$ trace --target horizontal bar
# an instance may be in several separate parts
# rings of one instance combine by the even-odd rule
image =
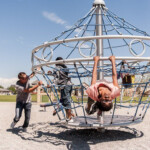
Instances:
[[[55,61],[47,62],[37,65],[33,65],[32,69],[33,68],[35,68],[44,66],[56,64],[64,63],[68,64],[66,63],[70,63],[73,62],[71,63],[77,62],[90,61],[94,61],[93,57],[89,57],[91,58],[78,58],[70,59]],[[150,57],[115,57],[116,60],[135,60],[138,61],[136,60],[141,61],[150,61]],[[109,59],[109,57],[102,57],[101,56],[100,61],[108,61]]]
[[[76,41],[80,41],[84,40],[86,41],[94,39],[135,39],[146,40],[150,40],[150,37],[146,36],[142,36],[126,35],[104,35],[102,36],[94,36],[80,37],[76,38],[78,37],[68,39],[60,40],[46,43],[37,47],[32,50],[32,53],[34,53],[38,51],[39,49],[53,45],[64,43],[72,42]]]

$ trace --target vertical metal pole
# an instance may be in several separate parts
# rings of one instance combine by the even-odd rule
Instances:
[[[102,15],[101,5],[99,5],[101,4],[97,5],[96,14],[96,35],[99,36],[103,35],[103,30],[102,21],[102,17],[101,13]],[[97,50],[97,56],[103,57],[103,40],[102,39],[98,39],[96,40]],[[104,75],[103,72],[99,72],[97,78],[97,80],[104,79]],[[99,66],[103,66],[103,61],[99,61],[98,67]]]
[[[97,7],[96,12],[96,36],[101,36],[103,35],[102,16],[103,18],[102,13],[102,5],[104,5],[104,1],[102,0],[95,0],[95,2],[94,2]],[[97,50],[97,56],[103,57],[103,41],[102,39],[98,39],[96,40]],[[101,123],[101,128],[98,128],[98,131],[103,132],[105,132],[105,128],[103,128],[104,120],[104,112],[102,112],[101,116],[97,116]],[[102,72],[98,72],[97,76],[97,80],[104,79],[104,73]],[[101,67],[102,70],[103,62],[103,61],[99,61],[98,66]]]

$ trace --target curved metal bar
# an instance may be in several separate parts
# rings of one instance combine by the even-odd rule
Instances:
[[[57,44],[64,43],[72,42],[77,41],[87,40],[100,39],[124,39],[122,38],[127,39],[135,39],[146,40],[150,40],[150,37],[146,36],[142,36],[126,35],[105,35],[101,36],[93,36],[81,37],[73,38],[62,40],[55,41],[46,43],[47,44],[43,44],[33,49],[32,52],[33,53],[37,52],[38,50],[44,47],[45,47]]]
[[[42,55],[43,60],[48,62],[49,61],[52,59],[53,54],[53,50],[50,46],[48,47],[43,48]],[[45,58],[44,53],[46,49],[46,48],[50,48],[51,55],[49,59],[47,60],[45,59],[46,57]]]
[[[62,63],[69,63],[78,62],[89,61],[93,61],[93,57],[89,57],[91,58],[78,58],[70,59],[55,61],[42,63],[38,65],[33,65],[32,69],[33,68],[34,69],[35,67],[35,69],[39,67],[50,65]],[[116,57],[116,60],[135,60],[138,61],[136,60],[141,61],[150,61],[150,57]],[[99,60],[102,61],[108,61],[109,57],[103,57]]]

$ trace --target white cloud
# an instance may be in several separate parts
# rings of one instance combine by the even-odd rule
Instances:
[[[69,29],[73,26],[71,26],[67,23],[68,22],[64,20],[57,16],[55,13],[51,12],[43,11],[42,13],[45,18],[55,23],[60,24],[66,28],[67,29]],[[76,32],[76,31],[75,30],[75,32]]]
[[[0,85],[4,87],[5,88],[10,87],[8,86],[13,85],[17,83],[15,82],[19,79],[17,78],[0,78]]]
[[[42,14],[45,18],[55,23],[60,24],[66,28],[67,30],[71,28],[73,26],[71,26],[67,23],[68,22],[64,20],[57,16],[55,13],[51,12],[43,11]],[[76,28],[74,32],[78,33],[76,34],[78,35],[82,30],[83,32],[83,28],[77,28],[77,30]],[[90,33],[86,32],[87,37],[88,36],[92,36]]]
[[[46,11],[45,11],[41,14],[43,14],[43,16],[49,20],[54,22],[58,24],[65,25],[66,23],[66,21],[57,16],[55,13],[50,13]]]

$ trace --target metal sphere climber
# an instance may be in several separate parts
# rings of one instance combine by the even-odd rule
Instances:
[[[150,95],[144,95],[148,91],[149,83],[149,73],[150,67],[149,63],[150,57],[141,57],[150,46],[149,42],[150,38],[150,35],[124,20],[109,10],[105,5],[104,0],[94,0],[92,9],[83,17],[74,24],[71,28],[64,31],[59,35],[50,41],[40,45],[33,49],[32,54],[32,71],[36,72],[37,76],[44,79],[45,83],[50,84],[51,91],[56,98],[56,102],[53,102],[53,98],[47,91],[47,87],[43,87],[49,100],[49,106],[52,106],[56,110],[58,118],[60,122],[66,124],[66,117],[65,111],[67,108],[63,106],[60,100],[59,89],[65,86],[56,84],[51,76],[46,72],[52,69],[57,71],[56,64],[64,63],[68,69],[68,75],[72,80],[72,88],[77,91],[77,96],[72,91],[71,100],[71,110],[77,115],[73,118],[73,122],[67,122],[67,125],[79,127],[106,127],[130,125],[142,122],[150,105]],[[97,59],[96,71],[98,78],[95,78],[95,82],[87,91],[93,87],[93,95],[97,92],[96,99],[92,99],[92,105],[95,100],[92,111],[90,110],[91,106],[88,102],[86,109],[87,113],[95,112],[97,108],[99,109],[98,103],[100,104],[110,105],[109,110],[112,106],[112,99],[114,99],[112,111],[104,113],[102,113],[100,120],[94,115],[87,116],[84,107],[85,107],[84,103],[87,99],[85,91],[91,80],[92,72],[94,73],[93,68],[93,56],[100,56],[100,62],[99,62],[99,57],[95,57],[94,60]],[[120,69],[124,60],[131,64],[126,68]],[[113,83],[106,82],[102,78],[113,77]],[[122,83],[120,79],[120,90],[118,89],[117,74],[118,72],[118,80],[120,76],[122,80]],[[59,60],[59,62],[54,59],[60,56],[61,53],[65,60]],[[111,56],[110,59],[113,65],[112,66],[104,62],[109,60],[108,56]],[[133,75],[134,82],[128,79]],[[96,82],[96,80],[99,80],[102,79],[102,83]],[[113,74],[112,70],[113,66],[116,68]],[[98,101],[104,97],[104,101]],[[115,65],[115,60],[119,63]],[[120,97],[114,98],[120,94]],[[143,46],[141,50],[139,46]],[[60,71],[64,71],[63,67]],[[105,95],[105,92],[110,94]],[[99,110],[105,111],[102,108]],[[98,112],[100,115],[101,111]],[[100,87],[99,85],[104,85]],[[60,111],[58,108],[59,105]]]

